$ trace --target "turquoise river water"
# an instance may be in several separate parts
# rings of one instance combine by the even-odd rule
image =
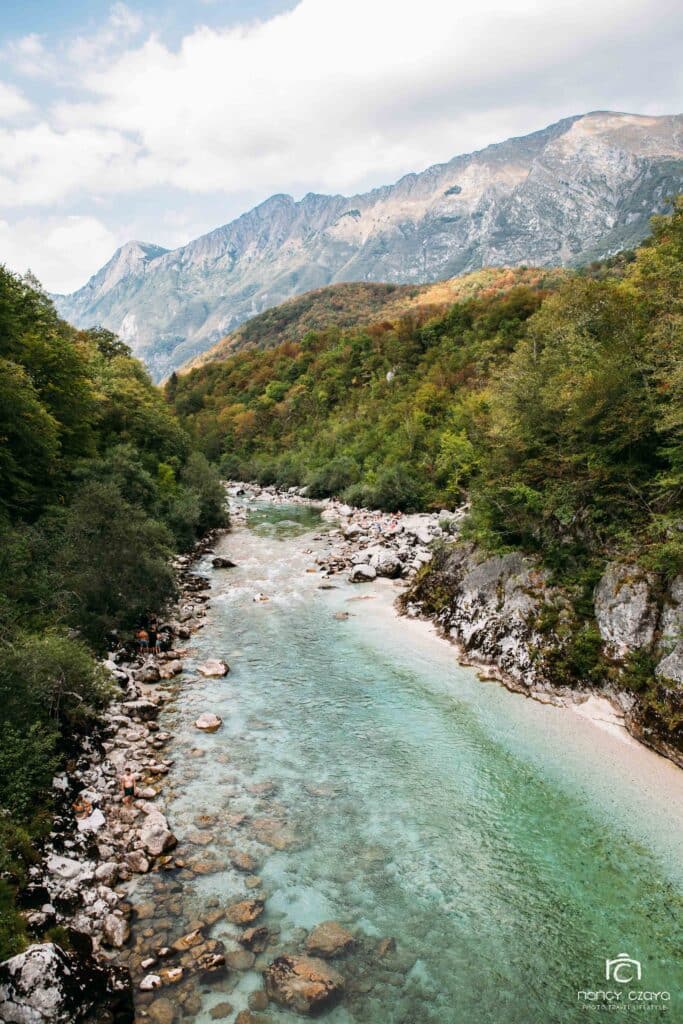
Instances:
[[[208,1024],[212,1007],[228,999],[236,1016],[262,982],[258,969],[281,948],[299,948],[304,932],[322,920],[339,919],[362,939],[356,954],[334,963],[348,981],[346,998],[326,1018],[332,1024],[526,1024],[585,1021],[607,1013],[620,1019],[682,1021],[680,928],[683,899],[681,772],[668,762],[568,711],[528,701],[458,665],[453,649],[418,623],[397,618],[389,608],[397,590],[390,584],[352,587],[340,577],[325,582],[312,568],[326,528],[313,508],[252,504],[246,527],[238,527],[215,549],[239,563],[234,571],[214,571],[208,557],[197,567],[213,580],[207,627],[195,635],[182,684],[164,717],[175,736],[168,753],[176,760],[165,792],[166,810],[183,849],[191,849],[199,824],[210,822],[196,853],[209,861],[210,871],[150,876],[139,882],[134,900],[152,900],[167,919],[170,905],[180,926],[249,893],[244,876],[229,866],[236,849],[254,853],[259,863],[257,888],[267,899],[263,922],[279,930],[279,939],[249,971],[231,971],[226,981],[200,989],[201,1005],[177,1019]],[[606,980],[605,961],[623,953],[641,962],[642,980],[625,985]],[[225,657],[233,669],[227,679],[205,680],[193,675],[193,665],[208,657]],[[283,849],[264,844],[249,823],[259,817],[274,821]],[[204,710],[221,714],[225,726],[213,735],[200,734],[191,723]],[[613,1010],[579,993],[603,990],[620,992]],[[378,960],[373,945],[384,935],[396,938],[397,952]],[[236,929],[222,921],[211,932],[234,950]],[[265,1011],[274,1024],[301,1019],[272,1005]],[[671,999],[637,996],[640,991],[670,993]],[[254,602],[257,591],[270,599]]]

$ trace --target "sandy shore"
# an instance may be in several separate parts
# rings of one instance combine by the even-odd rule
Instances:
[[[496,685],[501,691],[501,709],[506,713],[531,718],[548,745],[556,745],[558,761],[565,757],[577,764],[582,758],[599,759],[604,767],[606,785],[615,785],[620,780],[636,781],[646,809],[649,800],[656,802],[662,814],[669,817],[673,831],[683,834],[683,771],[672,762],[640,743],[627,732],[622,719],[608,700],[595,695],[581,696],[574,702],[559,706],[543,703],[506,690],[498,683],[481,682],[477,678],[476,686]],[[390,581],[377,580],[359,587],[348,587],[348,599],[362,598],[362,614],[365,621],[371,622],[386,644],[405,644],[407,639],[414,650],[422,653],[431,664],[441,665],[452,680],[453,693],[457,692],[464,673],[476,676],[476,669],[460,666],[453,644],[439,635],[432,621],[399,615],[394,604],[401,588]]]

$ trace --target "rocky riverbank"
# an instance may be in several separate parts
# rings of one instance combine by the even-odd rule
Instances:
[[[472,544],[459,541],[460,528],[468,506],[429,514],[397,515],[351,507],[331,498],[319,502],[323,517],[340,525],[325,537],[329,549],[315,560],[326,577],[345,572],[351,582],[362,584],[383,577],[395,580],[402,589],[397,604],[403,614],[429,617],[459,651],[461,663],[479,668],[483,678],[495,679],[510,689],[542,702],[563,705],[583,703],[595,696],[609,701],[619,722],[637,739],[683,768],[683,577],[677,577],[663,590],[654,575],[630,565],[609,562],[593,593],[593,624],[578,621],[572,595],[550,583],[548,572],[534,559],[515,552],[486,558]],[[281,502],[309,502],[305,489],[281,489],[232,483],[228,491],[235,497],[242,493]],[[588,646],[593,657],[601,656],[609,681],[607,686],[594,687],[579,671]],[[640,693],[628,671],[642,659],[650,659],[657,682],[656,692]]]
[[[160,626],[161,653],[144,656],[123,645],[103,663],[118,691],[96,731],[81,740],[72,765],[53,779],[57,813],[40,862],[29,870],[29,883],[23,894],[27,923],[37,941],[27,951],[0,965],[0,1019],[12,1024],[74,1024],[83,1021],[129,1024],[134,1018],[132,981],[122,952],[130,937],[132,909],[126,884],[136,876],[169,864],[176,840],[163,811],[163,780],[174,763],[163,755],[171,735],[158,727],[157,718],[165,703],[172,698],[172,680],[183,671],[183,643],[202,627],[209,598],[205,580],[192,570],[196,558],[210,549],[215,536],[208,536],[188,555],[174,559],[181,597],[170,618]],[[137,780],[136,799],[129,805],[124,804],[119,779],[124,768],[130,768]],[[39,941],[47,930],[61,929],[70,949]],[[198,960],[198,969],[211,969],[211,950]]]

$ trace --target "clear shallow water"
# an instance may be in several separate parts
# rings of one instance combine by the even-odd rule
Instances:
[[[228,865],[233,849],[254,853],[267,905],[263,921],[281,928],[280,940],[263,962],[319,921],[335,917],[370,937],[395,936],[398,953],[382,962],[372,955],[370,942],[340,971],[349,977],[349,996],[327,1019],[333,1022],[507,1024],[585,1020],[576,991],[605,988],[605,960],[624,952],[643,961],[642,988],[680,993],[681,820],[669,803],[628,773],[630,751],[569,713],[527,702],[457,666],[451,649],[417,633],[415,624],[388,620],[379,600],[357,600],[369,591],[334,580],[334,590],[321,590],[310,549],[321,545],[305,532],[320,526],[310,507],[262,507],[251,512],[248,530],[239,529],[220,544],[238,563],[238,569],[214,574],[208,626],[193,639],[193,658],[226,657],[233,668],[226,680],[187,681],[167,717],[175,733],[167,809],[182,847],[211,862],[214,871],[192,877],[155,876],[140,883],[137,899],[145,901],[154,887],[157,916],[173,935],[212,906],[247,895],[244,877]],[[261,980],[255,969],[202,992],[202,1009],[183,1018],[205,1024],[212,1006],[227,998],[238,1012]],[[252,822],[265,817],[295,846],[278,851],[262,844]],[[200,711],[213,710],[224,718],[224,729],[210,737],[198,733],[191,724]],[[204,845],[191,846],[201,814],[216,814]],[[221,921],[212,932],[235,949],[235,929]],[[270,1006],[268,1013],[276,1022],[300,1019]],[[661,1019],[683,1019],[675,1000]],[[248,786],[273,782],[273,792],[250,792]],[[643,1005],[621,1016],[640,1019]],[[253,602],[257,592],[269,595],[268,603]],[[345,622],[334,617],[339,609],[351,613]]]

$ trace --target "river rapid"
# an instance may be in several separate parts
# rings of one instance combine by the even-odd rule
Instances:
[[[176,1020],[208,1024],[213,1008],[231,1022],[262,985],[260,969],[282,950],[301,950],[306,933],[321,920],[339,920],[359,938],[357,951],[333,962],[347,981],[345,998],[325,1017],[333,1024],[527,1024],[584,1021],[599,1011],[584,992],[617,990],[620,1018],[682,1020],[680,927],[683,905],[681,771],[628,738],[569,711],[529,701],[457,664],[454,650],[421,623],[397,618],[390,606],[398,591],[388,580],[354,587],[338,576],[325,581],[313,562],[328,529],[313,507],[262,503],[249,505],[247,523],[222,538],[215,551],[236,561],[237,569],[215,571],[208,556],[196,568],[211,578],[212,596],[205,628],[196,635],[160,724],[174,734],[167,755],[175,760],[162,799],[187,867],[137,878],[130,898],[138,912],[134,933],[138,949],[160,947],[243,896],[263,895],[267,905],[260,923],[272,928],[272,944],[254,962],[189,994],[180,987],[162,993],[177,1004]],[[623,953],[642,962],[642,981],[622,985],[606,978],[605,961]],[[226,679],[202,679],[192,669],[209,657],[226,658],[232,669]],[[220,917],[209,931],[236,952],[239,929]],[[225,722],[219,732],[203,735],[192,724],[202,711],[216,712]],[[236,852],[251,853],[259,867],[249,874],[230,866]],[[265,1011],[274,1024],[302,1019],[272,1004]],[[376,943],[385,936],[396,939],[396,951],[379,957]],[[645,1000],[628,992],[670,992],[671,999]],[[142,1011],[160,992],[142,998]]]

